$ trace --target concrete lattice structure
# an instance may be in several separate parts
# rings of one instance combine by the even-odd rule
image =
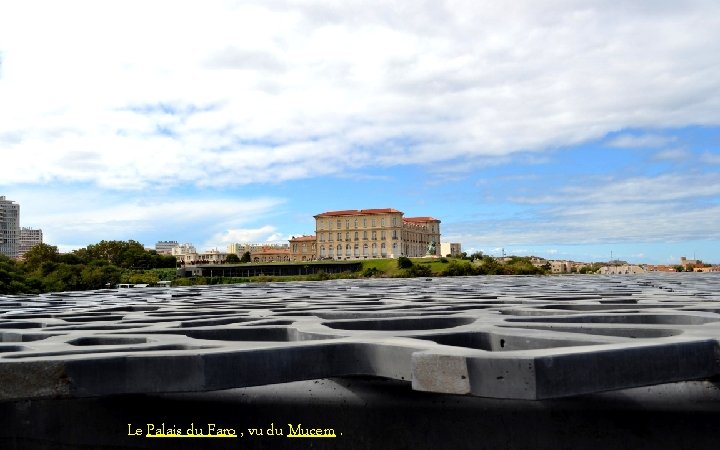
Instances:
[[[435,279],[381,279],[265,284],[205,286],[164,289],[108,290],[0,298],[0,401],[62,396],[69,397],[104,396],[114,394],[207,391],[314,379],[362,375],[398,380],[414,390],[497,398],[539,400],[715,377],[720,374],[720,278],[713,274],[689,274],[679,277],[657,274],[632,277],[579,276],[563,278],[562,283],[551,277],[466,277]]]
[[[0,196],[0,253],[11,258],[17,258],[19,249],[20,227],[20,205],[10,200],[7,200],[5,196]]]
[[[426,256],[429,242],[435,242],[435,256],[440,256],[440,220],[430,217],[421,217],[403,218],[403,212],[390,208],[378,209],[330,211],[313,216],[316,220],[317,254],[319,259],[345,259],[396,258],[400,256],[417,257]]]
[[[41,229],[37,229],[26,227],[20,227],[20,235],[18,247],[18,253],[17,257],[20,259],[31,249],[35,246],[43,243],[43,234]]]

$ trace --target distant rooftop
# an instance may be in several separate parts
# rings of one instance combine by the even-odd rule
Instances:
[[[346,216],[360,215],[383,214],[393,213],[397,213],[404,214],[400,211],[392,208],[383,208],[381,209],[372,209],[354,210],[350,210],[330,211],[319,214],[313,217]]]

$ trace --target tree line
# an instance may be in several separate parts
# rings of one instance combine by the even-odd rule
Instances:
[[[38,244],[25,254],[23,260],[19,262],[0,254],[0,294],[37,293],[96,289],[112,287],[121,282],[137,283],[150,283],[158,281],[163,272],[151,269],[170,269],[173,273],[176,266],[176,260],[174,256],[158,254],[155,250],[146,250],[143,245],[135,241],[103,241],[69,253],[61,254],[56,246],[45,244]]]

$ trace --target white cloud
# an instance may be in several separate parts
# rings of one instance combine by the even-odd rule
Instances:
[[[622,148],[642,148],[647,147],[654,148],[661,147],[673,142],[675,138],[660,135],[650,134],[636,135],[624,134],[614,138],[607,143],[608,146]]]
[[[172,240],[185,241],[192,240],[187,236],[208,235],[270,217],[285,201],[277,198],[194,198],[170,197],[165,193],[149,194],[132,200],[106,191],[93,191],[65,188],[53,192],[24,190],[8,191],[8,199],[21,199],[21,226],[42,227],[45,242],[52,244],[61,244],[64,249],[78,248],[103,240],[137,240],[139,235],[151,239],[143,244],[152,248],[156,240]]]
[[[705,152],[700,156],[700,162],[704,164],[713,165],[720,165],[720,154],[717,153]]]
[[[3,185],[60,181],[84,182],[121,190],[180,185],[221,186],[280,181],[341,173],[368,165],[428,164],[468,157],[499,160],[518,151],[529,152],[570,145],[622,129],[720,123],[720,6],[716,1],[614,3],[518,0],[509,4],[454,1],[399,4],[350,0],[341,2],[303,1],[212,2],[168,1],[36,1],[4,2],[0,8],[0,51],[2,55],[0,86],[0,140],[3,150]],[[665,145],[663,136],[618,136],[612,143],[625,147]]]
[[[583,185],[561,188],[549,195],[540,194],[521,199],[524,204],[534,206],[513,215],[456,224],[445,228],[445,232],[460,237],[461,242],[476,246],[503,245],[507,248],[512,245],[573,244],[598,244],[620,242],[644,242],[667,243],[683,241],[720,240],[720,205],[717,201],[720,196],[720,173],[685,173],[681,174],[667,174],[656,177],[609,178],[585,180]]]
[[[204,245],[205,248],[217,248],[224,251],[227,245],[234,243],[281,243],[288,244],[288,237],[283,235],[273,226],[268,225],[257,228],[239,228],[226,230],[222,232],[214,234]]]
[[[673,149],[668,149],[660,151],[654,155],[653,159],[663,161],[675,161],[679,162],[686,161],[693,157],[692,153],[685,149],[681,148],[675,148]]]

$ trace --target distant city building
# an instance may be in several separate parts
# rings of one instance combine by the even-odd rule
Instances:
[[[440,248],[440,252],[441,256],[448,256],[455,257],[459,256],[462,252],[460,243],[441,243]]]
[[[158,241],[155,245],[155,249],[158,254],[171,255],[173,248],[179,245],[177,241]]]
[[[297,237],[293,236],[289,241],[290,253],[290,257],[291,261],[308,261],[317,259],[316,242],[316,236],[303,236]]]
[[[599,272],[600,274],[605,275],[634,274],[638,274],[647,273],[646,269],[638,265],[622,264],[624,265],[613,265],[600,267]]]
[[[325,212],[314,216],[316,224],[317,259],[347,259],[396,258],[400,256],[415,257],[426,256],[431,248],[433,256],[441,256],[440,229],[440,220],[430,217],[403,217],[403,212],[390,208],[383,209],[347,210]]]
[[[19,249],[20,227],[20,205],[10,200],[7,200],[5,196],[0,196],[0,253],[11,258],[17,258]]]
[[[265,249],[276,249],[281,250],[290,248],[288,244],[259,243],[233,243],[228,245],[227,250],[227,254],[235,254],[241,256],[246,252],[254,253],[261,252]]]
[[[258,251],[251,253],[252,262],[266,263],[267,262],[289,262],[291,257],[290,254],[290,249],[286,246],[267,246]]]
[[[696,259],[692,259],[690,260],[683,256],[683,257],[680,258],[680,265],[684,268],[682,269],[687,269],[688,267],[693,268],[696,266],[703,266],[702,262]]]
[[[196,248],[190,243],[181,244],[174,246],[171,250],[171,254],[175,256],[180,255],[184,255],[197,254]]]
[[[556,274],[561,273],[575,273],[586,267],[590,267],[591,265],[587,263],[571,261],[569,260],[554,260],[546,261],[545,260],[543,264],[539,264],[541,259],[537,258],[537,264],[533,262],[534,266],[541,267],[549,263],[550,265],[551,272]]]
[[[21,227],[18,248],[18,253],[17,257],[20,259],[24,257],[25,253],[26,253],[35,246],[43,242],[43,234],[41,229],[37,229],[26,227]]]

